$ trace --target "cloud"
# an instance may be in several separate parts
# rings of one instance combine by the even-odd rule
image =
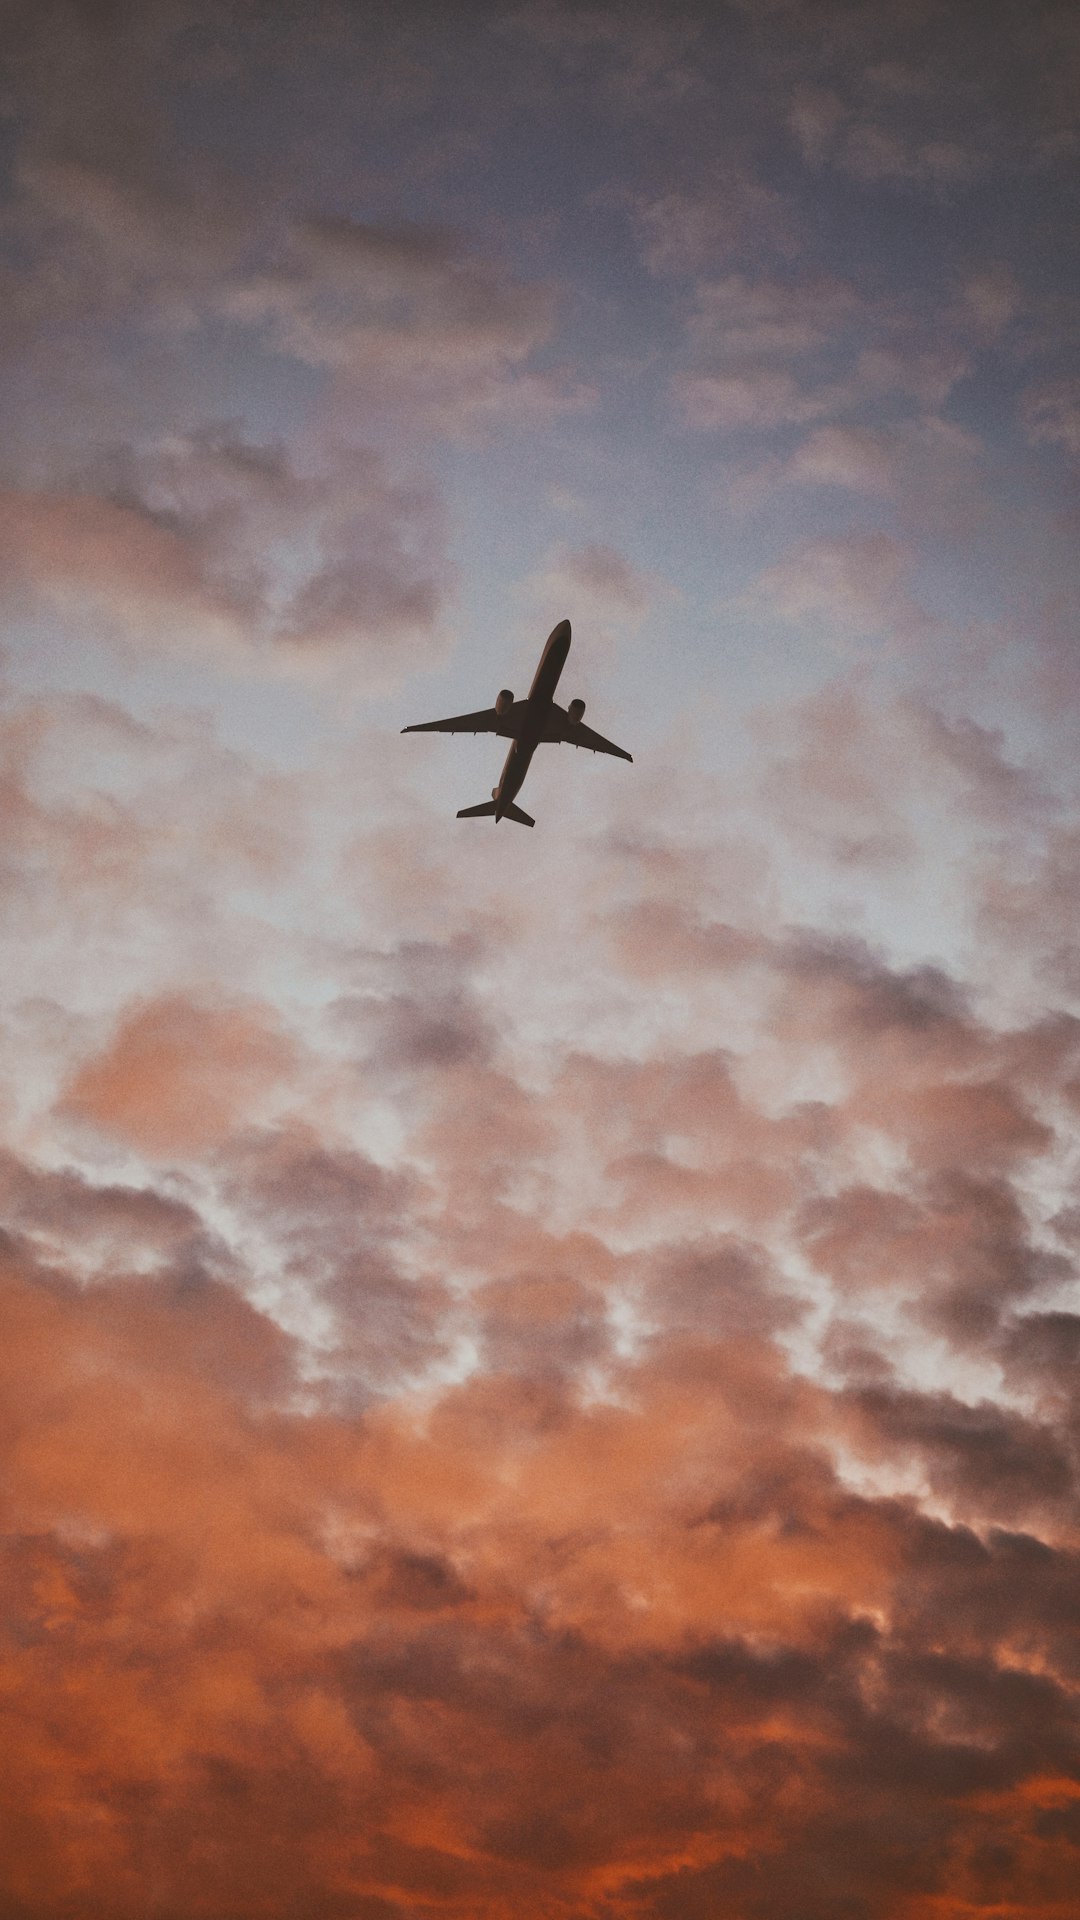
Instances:
[[[1006,334],[1022,307],[1022,292],[1015,275],[1007,265],[991,263],[965,274],[960,290],[961,298],[971,313],[985,338],[997,340]]]
[[[1069,905],[1080,867],[1080,834],[1071,822],[1061,822],[1049,827],[1036,849],[1002,849],[986,863],[979,907],[980,928],[1003,958],[1008,954],[1014,965],[1022,958],[1033,971],[1043,992],[1071,994],[1080,976],[1080,950]]]
[[[136,1912],[149,1859],[174,1902],[195,1891],[211,1913],[257,1895],[272,1912],[311,1901],[395,1913],[422,1904],[485,1912],[540,1899],[569,1914],[585,1910],[597,1887],[656,1916],[738,1897],[750,1911],[807,1912],[806,1859],[820,1876],[819,1913],[845,1885],[866,1911],[886,1913],[900,1880],[935,1893],[949,1859],[978,1857],[992,1796],[994,1833],[1035,1852],[1043,1876],[1066,1871],[1073,1710],[1066,1681],[1076,1557],[1021,1533],[977,1535],[924,1518],[902,1501],[860,1499],[841,1488],[808,1438],[814,1409],[753,1346],[686,1348],[623,1371],[624,1404],[575,1405],[538,1371],[551,1356],[527,1329],[562,1328],[556,1356],[578,1359],[567,1288],[497,1289],[484,1299],[500,1329],[521,1328],[518,1367],[447,1391],[425,1427],[390,1408],[363,1416],[270,1412],[266,1385],[288,1381],[289,1342],[227,1289],[110,1284],[81,1295],[18,1261],[5,1278],[8,1361],[34,1383],[33,1357],[48,1353],[52,1400],[22,1395],[20,1473],[5,1571],[5,1615],[21,1634],[4,1712],[24,1759],[12,1788],[23,1842],[5,1858],[9,1896],[49,1913],[96,1882],[119,1912]],[[949,1455],[979,1431],[974,1420],[900,1401],[904,1429]],[[905,1850],[852,1839],[904,1820]],[[1028,1665],[993,1651],[1024,1641]],[[39,1831],[53,1834],[47,1864],[36,1860]]]
[[[798,481],[841,487],[862,494],[886,494],[891,491],[893,470],[892,436],[867,428],[832,426],[816,429],[798,449],[791,462],[790,476]]]
[[[888,425],[832,423],[813,427],[784,464],[771,463],[762,470],[761,482],[770,489],[782,485],[828,488],[863,501],[873,499],[889,502],[904,533],[967,540],[986,522],[990,506],[985,448],[975,435],[953,422],[931,413]]]
[[[845,115],[843,103],[834,91],[803,86],[798,91],[790,109],[789,124],[806,162],[812,166],[819,166],[832,146]]]
[[[378,17],[344,19],[320,4],[299,31],[282,19],[157,0],[134,23],[127,8],[88,10],[51,0],[39,10],[17,5],[10,25],[12,122],[17,149],[5,222],[17,254],[0,272],[3,299],[0,364],[19,434],[7,451],[21,478],[49,436],[64,447],[101,412],[114,432],[161,424],[162,379],[171,393],[165,416],[206,419],[203,359],[257,357],[265,393],[272,389],[292,420],[318,382],[337,426],[399,445],[405,413],[410,436],[471,433],[497,422],[540,423],[592,405],[592,390],[573,369],[542,353],[556,328],[555,282],[524,278],[449,223],[402,217],[406,177],[419,164],[406,156],[389,173],[369,143],[395,135],[429,100],[434,81],[430,34],[390,31]],[[277,85],[293,87],[276,142],[263,138],[262,111]],[[131,378],[118,390],[108,379],[119,327],[134,348]],[[494,37],[481,19],[475,23],[476,89],[482,96]],[[360,141],[361,200],[342,187],[342,152]],[[438,172],[450,161],[444,140],[432,138],[432,163]],[[203,143],[190,132],[196,122],[213,131]],[[359,125],[354,112],[358,86],[366,104]]]
[[[580,407],[588,396],[565,375],[529,372],[525,364],[552,332],[555,315],[554,289],[521,283],[471,251],[458,236],[438,228],[381,226],[326,215],[294,226],[282,262],[238,279],[223,295],[222,310],[236,323],[266,332],[269,346],[310,365],[330,370],[373,411],[404,408],[448,430],[503,413],[542,414]]]
[[[679,380],[677,390],[678,407],[687,424],[703,430],[738,431],[752,428],[767,429],[796,424],[812,419],[825,408],[823,401],[805,396],[793,375],[771,368],[747,368],[738,372],[688,375]]]
[[[617,549],[605,541],[589,541],[578,547],[563,542],[550,549],[523,584],[527,603],[535,608],[535,622],[542,626],[562,615],[564,609],[574,609],[574,626],[589,634],[590,655],[613,648],[620,640],[636,633],[650,612],[674,594],[670,584],[658,574],[635,566]]]
[[[1028,847],[1058,814],[1058,803],[1032,764],[1017,763],[1008,754],[1005,732],[941,710],[923,695],[886,699],[864,671],[821,686],[815,693],[778,711],[764,711],[755,718],[755,737],[765,751],[755,785],[756,800],[800,858],[824,861],[835,874],[849,870],[885,874],[926,870],[932,851],[951,835],[960,853],[972,833],[994,832],[1002,846]],[[918,628],[910,607],[901,616]],[[928,813],[928,795],[936,796]]]
[[[1074,1317],[1047,1304],[1063,1278],[1027,1211],[1060,1142],[1053,1102],[1077,1071],[1072,1028],[995,1030],[945,969],[898,969],[853,941],[703,922],[699,888],[685,902],[657,854],[623,867],[619,910],[599,912],[609,990],[622,993],[627,874],[640,911],[667,916],[641,1000],[699,999],[723,971],[760,1034],[752,1050],[650,1043],[636,1054],[543,1048],[544,1074],[500,1016],[495,943],[470,938],[341,955],[350,986],[316,1036],[354,1093],[294,1110],[310,1075],[263,1006],[218,992],[129,1006],[107,1041],[72,1064],[68,1099],[143,1159],[142,1184],[5,1157],[5,1368],[9,1370],[6,1732],[24,1757],[11,1791],[23,1843],[4,1860],[6,1897],[51,1917],[94,1882],[118,1913],[138,1913],[151,1867],[169,1900],[229,1915],[255,1891],[264,1907],[481,1913],[546,1904],[569,1919],[602,1899],[657,1916],[730,1904],[792,1916],[829,1908],[838,1887],[883,1920],[902,1885],[943,1898],[953,1870],[977,1877],[990,1830],[1029,1874],[1068,1888],[1074,1757],[1075,1471],[1068,1388]],[[926,1379],[927,1358],[941,1349],[952,1367],[1004,1365],[1026,1402]],[[395,1125],[376,1158],[350,1131],[360,1088],[365,1113],[393,1093]],[[813,1328],[832,1325],[832,1372],[816,1366]],[[161,1153],[187,1162],[184,1189],[154,1166]],[[764,1069],[770,1044],[786,1061],[780,1097]]]
[[[1031,766],[1019,765],[1009,759],[1003,729],[987,729],[972,719],[948,717],[927,706],[916,706],[912,716],[929,754],[955,772],[960,782],[960,799],[978,816],[1011,826],[1055,813],[1056,805]]]
[[[106,1047],[80,1065],[61,1096],[64,1112],[130,1144],[155,1159],[196,1154],[221,1139],[266,1098],[287,1075],[294,1054],[271,1009],[253,1004],[225,1007],[219,1004],[200,1005],[196,999],[173,993],[129,1010]]]
[[[1067,380],[1035,384],[1026,390],[1021,401],[1021,422],[1030,442],[1060,445],[1071,457],[1080,454],[1080,386]]]
[[[506,17],[500,28],[513,42],[523,39],[579,84],[583,80],[594,100],[598,92],[604,108],[620,118],[652,118],[658,111],[692,98],[702,85],[696,57],[702,40],[701,22],[690,9],[660,20],[646,7],[636,6],[620,11],[601,5],[578,8],[561,4],[561,0],[531,0]]]
[[[53,693],[18,697],[10,690],[0,709],[0,752],[6,818],[0,880],[7,918],[13,989],[6,1004],[17,1008],[7,1043],[24,1065],[16,1076],[19,1100],[40,1111],[57,1074],[65,1073],[77,1031],[86,1049],[94,1044],[81,1020],[108,1019],[123,1000],[215,978],[226,954],[235,980],[250,980],[253,954],[274,952],[273,914],[313,870],[310,843],[311,798],[301,778],[226,746],[208,715],[164,708],[145,721],[98,695]],[[71,992],[70,954],[81,953],[77,990]],[[236,917],[234,902],[245,899],[248,913]]]
[[[733,274],[700,283],[686,325],[686,365],[672,377],[677,409],[687,425],[704,430],[771,432],[824,420],[857,422],[863,414],[871,431],[913,409],[939,408],[970,368],[970,351],[958,327],[930,329],[925,318],[893,298],[871,302],[840,278],[794,278]],[[871,441],[865,433],[862,442],[864,457]]]
[[[855,303],[849,290],[834,282],[798,287],[767,279],[755,281],[738,274],[701,287],[688,327],[688,340],[695,367],[676,377],[676,399],[681,413],[689,425],[707,429],[774,428],[815,418],[835,404],[835,396],[807,378],[806,357],[821,355],[849,320]]]
[[[788,33],[775,67],[794,84],[787,122],[804,162],[814,170],[835,169],[864,186],[921,192],[945,200],[964,195],[985,178],[1051,167],[1062,159],[1068,138],[1063,110],[1064,77],[1075,70],[1075,37],[1050,5],[1022,14],[1006,0],[986,17],[986,37],[976,54],[960,20],[907,7],[899,42],[895,17],[875,6],[845,20],[842,30],[824,34],[811,9],[795,6],[786,13]]]
[[[812,622],[841,637],[917,631],[927,622],[907,593],[906,582],[910,566],[910,550],[885,531],[808,541],[764,572],[752,592],[753,603],[793,624]]]
[[[765,233],[772,235],[774,245],[783,253],[793,249],[790,210],[782,196],[749,167],[731,161],[717,169],[714,181],[707,187],[681,188],[652,198],[642,194],[630,200],[629,211],[639,238],[643,261],[649,272],[659,277],[712,274],[732,259],[743,259],[749,247],[760,251]]]
[[[25,1920],[142,1920],[148,1910],[220,1920],[714,1920],[1072,1917],[1080,1808],[1076,1118],[1080,1103],[1074,758],[1046,749],[1044,660],[1068,661],[1063,563],[1041,561],[1071,525],[1050,485],[1069,446],[1056,295],[1041,292],[1065,232],[1049,191],[1073,146],[1075,30],[1058,11],[992,3],[980,33],[925,5],[740,4],[723,14],[586,6],[377,11],[52,0],[9,9],[15,87],[5,343],[19,358],[0,512],[0,571],[13,630],[0,707],[0,1041],[0,1632],[4,1911]],[[458,568],[487,580],[475,618],[517,594],[532,667],[539,606],[615,647],[662,613],[695,550],[708,578],[742,566],[754,647],[717,634],[702,587],[671,620],[671,667],[624,643],[636,765],[625,788],[553,786],[536,834],[476,833],[426,787],[387,713],[356,724],[348,700],[438,661]],[[770,510],[699,542],[720,458]],[[601,468],[610,500],[568,540],[514,512],[587,495]],[[665,396],[681,410],[668,476],[638,459]],[[867,655],[821,684],[821,636]],[[597,365],[601,439],[579,438]]]
[[[372,957],[364,971],[368,977],[362,991],[342,997],[334,1010],[345,1031],[383,1071],[399,1075],[422,1069],[484,1067],[492,1062],[496,1049],[496,1034],[479,1005],[470,981],[471,969],[487,944],[472,935],[451,939],[401,942],[389,958]]]
[[[171,437],[144,451],[118,450],[63,491],[10,492],[0,497],[0,584],[23,613],[47,611],[93,619],[103,637],[136,659],[157,656],[213,656],[237,671],[303,671],[307,665],[341,666],[376,688],[396,678],[437,647],[436,624],[448,582],[440,515],[431,487],[395,481],[378,452],[358,450],[319,461],[313,471],[297,470],[280,446],[250,444],[227,429],[209,429],[187,437]]]
[[[404,1222],[425,1208],[424,1184],[404,1171],[391,1172],[348,1144],[294,1117],[272,1128],[234,1130],[220,1155],[224,1193],[230,1207],[251,1224],[264,1247],[272,1249],[280,1292],[301,1327],[318,1326],[319,1370],[327,1394],[333,1381],[346,1404],[354,1405],[376,1392],[396,1392],[447,1360],[454,1338],[452,1298],[437,1275],[421,1277],[403,1267],[397,1252]]]
[[[185,43],[207,26],[205,9],[153,0],[135,17],[127,6],[83,6],[52,0],[33,8],[16,1],[8,20],[11,83],[9,101],[18,148],[6,220],[22,254],[20,268],[4,272],[7,313],[4,346],[34,367],[61,375],[73,343],[99,367],[100,329],[123,316],[138,329],[184,331],[200,320],[214,284],[244,254],[260,224],[259,196],[223,156],[184,150],[166,103],[169,76],[182,85],[193,77]]]
[[[898,1392],[883,1386],[865,1386],[854,1395],[859,1417],[877,1434],[891,1461],[909,1450],[920,1457],[933,1490],[946,1496],[956,1511],[974,1513],[984,1520],[989,1513],[1005,1522],[1021,1517],[1049,1516],[1064,1503],[1063,1519],[1074,1500],[1073,1469],[1067,1450],[1042,1425],[992,1403],[969,1406],[945,1394],[935,1396]]]
[[[101,1277],[111,1271],[204,1274],[236,1274],[224,1242],[210,1230],[191,1202],[148,1186],[93,1183],[75,1168],[36,1169],[8,1151],[0,1159],[0,1181],[8,1226],[23,1235],[45,1265],[60,1261],[72,1271]]]
[[[911,858],[917,844],[899,799],[905,783],[905,747],[888,727],[878,730],[853,688],[827,687],[786,717],[792,736],[783,750],[771,754],[761,785],[764,802],[794,842],[826,849],[837,865],[886,866]],[[872,748],[866,736],[872,730],[875,736]],[[782,591],[780,605],[788,605]]]
[[[946,193],[970,186],[989,170],[989,157],[977,147],[957,140],[928,140],[918,144],[911,143],[879,124],[865,121],[851,126],[844,148],[844,165],[855,177],[866,182],[913,182]]]

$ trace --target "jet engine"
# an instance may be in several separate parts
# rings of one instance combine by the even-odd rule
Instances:
[[[575,725],[581,722],[585,711],[585,700],[577,698],[569,703],[567,711],[569,721]]]
[[[498,693],[495,703],[495,712],[502,717],[513,705],[514,696],[511,690],[503,689]]]

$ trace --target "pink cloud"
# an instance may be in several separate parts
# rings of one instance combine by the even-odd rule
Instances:
[[[926,622],[908,596],[906,584],[911,565],[911,550],[885,531],[809,540],[762,573],[753,595],[762,608],[796,624],[808,620],[842,636],[877,635],[916,628]]]
[[[349,667],[371,686],[386,684],[436,650],[436,624],[447,584],[439,505],[430,487],[393,480],[380,454],[358,450],[317,462],[314,472],[296,471],[279,447],[251,445],[222,432],[172,439],[139,454],[121,452],[68,493],[12,492],[0,497],[0,589],[24,612],[89,618],[102,637],[136,660],[176,657],[218,661],[238,673]]]
[[[251,1114],[286,1076],[295,1056],[271,1008],[252,1003],[231,1006],[207,1005],[183,994],[165,995],[128,1011],[106,1047],[79,1066],[62,1094],[63,1110],[157,1158],[198,1153],[222,1138]]]

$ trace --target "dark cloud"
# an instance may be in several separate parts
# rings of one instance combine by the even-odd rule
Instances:
[[[312,1308],[330,1314],[330,1333],[321,1335],[324,1374],[335,1377],[346,1394],[393,1388],[447,1357],[451,1301],[440,1281],[407,1274],[399,1264],[395,1248],[424,1202],[423,1188],[413,1176],[390,1173],[359,1152],[297,1123],[272,1130],[246,1133],[231,1142],[222,1157],[223,1191],[232,1208],[275,1252],[288,1305],[302,1319]]]
[[[953,1168],[900,1191],[855,1187],[805,1203],[800,1222],[801,1239],[808,1254],[843,1294],[897,1294],[916,1304],[925,1323],[960,1344],[982,1344],[1019,1304],[1040,1290],[1049,1290],[1068,1279],[1071,1268],[1058,1256],[1032,1243],[1024,1210],[1007,1183],[974,1180]]]
[[[485,949],[473,934],[450,940],[408,942],[386,956],[365,956],[357,971],[367,976],[366,991],[343,998],[334,1010],[345,1032],[360,1043],[367,1057],[390,1074],[426,1069],[483,1067],[494,1059],[497,1037],[481,1006],[471,976]]]
[[[769,1267],[758,1247],[731,1238],[657,1248],[650,1259],[640,1305],[645,1320],[664,1332],[690,1332],[719,1340],[773,1334],[799,1317],[801,1309]]]
[[[902,9],[796,6],[777,13],[785,32],[773,38],[774,58],[802,76],[792,111],[792,132],[808,165],[838,167],[860,182],[947,196],[968,192],[987,171],[1037,170],[1061,160],[1070,143],[1064,107],[1067,74],[1075,70],[1077,38],[1052,4],[1028,10],[1006,0],[987,9],[984,39],[975,53],[960,21],[928,10],[916,2]]]
[[[176,1273],[232,1268],[228,1250],[220,1236],[209,1230],[200,1213],[187,1199],[146,1186],[96,1184],[75,1168],[40,1169],[7,1152],[0,1155],[0,1192],[5,1220],[37,1241],[46,1258],[58,1255],[81,1267],[88,1261],[93,1270],[164,1266]]]
[[[946,1395],[921,1395],[888,1387],[864,1386],[854,1398],[858,1413],[880,1437],[883,1450],[892,1460],[902,1461],[906,1454],[915,1454],[925,1467],[931,1488],[964,1513],[1007,1520],[1069,1510],[1075,1497],[1075,1464],[1053,1430],[989,1402],[971,1406]]]

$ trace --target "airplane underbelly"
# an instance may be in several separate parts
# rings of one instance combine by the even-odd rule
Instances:
[[[530,701],[550,702],[553,697],[570,648],[570,623],[564,620],[552,632],[548,639],[529,694]]]
[[[512,745],[505,762],[498,791],[501,798],[513,798],[524,781],[534,749],[532,744],[527,744],[517,741]]]

